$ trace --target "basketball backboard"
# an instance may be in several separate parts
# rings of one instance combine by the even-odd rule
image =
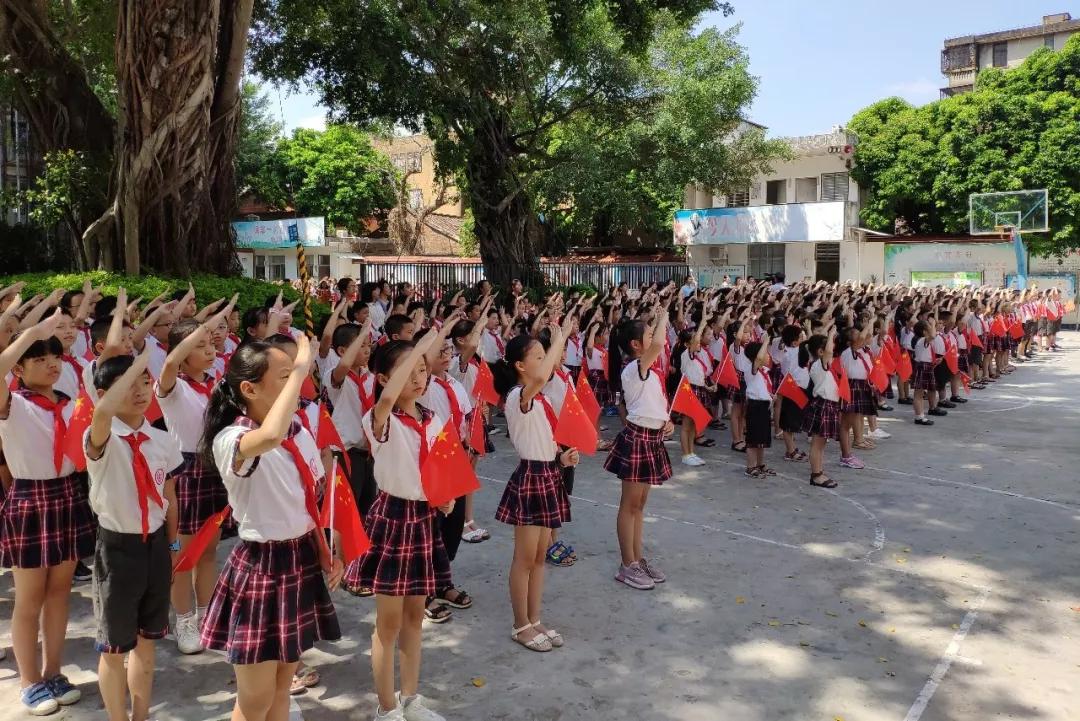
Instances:
[[[1017,229],[1023,233],[1044,232],[1049,231],[1048,216],[1048,190],[1043,189],[973,194],[969,196],[970,235],[1000,235],[1007,230]]]

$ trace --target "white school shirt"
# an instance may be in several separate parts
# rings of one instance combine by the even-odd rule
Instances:
[[[168,395],[161,395],[160,385],[156,381],[154,390],[167,427],[184,453],[195,453],[204,428],[204,418],[209,399],[197,391],[185,380],[178,375],[173,388]]]
[[[779,363],[783,350],[782,341],[782,337],[779,335],[769,342],[768,351],[771,361],[775,363]]]
[[[65,455],[58,476],[54,462],[54,427],[53,414],[35,405],[24,397],[20,391],[10,393],[10,405],[7,418],[0,419],[0,437],[9,469],[15,479],[42,480],[68,476],[75,471],[73,462]],[[72,399],[63,409],[62,416],[66,424],[70,424],[76,400]]]
[[[88,323],[84,328],[77,330],[76,336],[71,349],[72,354],[80,358],[85,358],[91,347],[91,337]]]
[[[61,372],[60,376],[54,385],[54,389],[62,392],[74,401],[79,397],[83,381],[83,372],[85,364],[75,356],[69,356],[75,363],[68,362],[65,358],[61,360]]]
[[[376,437],[373,428],[373,411],[369,411],[363,418],[364,432],[371,441],[374,464],[374,478],[380,490],[394,497],[409,500],[427,500],[420,479],[420,436],[402,421],[399,412],[391,413],[386,422],[383,437]],[[418,406],[427,420],[426,432],[427,448],[431,448],[446,422],[428,409]]]
[[[723,360],[726,349],[726,341],[722,338],[715,338],[709,345],[709,352],[714,360],[718,363]]]
[[[930,345],[924,338],[920,338],[915,344],[914,351],[914,360],[917,362],[928,363],[932,362],[933,358]]]
[[[145,343],[149,345],[150,350],[150,354],[147,367],[151,374],[155,378],[159,378],[163,369],[168,353],[167,349],[153,336],[148,334],[145,339]]]
[[[753,372],[753,360],[746,355],[742,347],[732,349],[733,360],[733,364],[736,370],[744,375],[744,379]]]
[[[373,302],[367,304],[372,330],[381,332],[385,322],[386,316],[386,312],[381,303]]]
[[[224,375],[227,367],[226,360],[227,354],[220,352],[221,353],[216,353],[215,358],[209,371],[209,373],[215,380],[220,380]]]
[[[319,427],[321,416],[321,404],[317,401],[313,401],[301,398],[298,404],[298,408],[295,414],[297,421],[312,434],[313,437],[318,437]]]
[[[604,370],[606,355],[600,351],[595,346],[589,351],[588,362],[588,370]]]
[[[814,395],[833,402],[839,402],[839,393],[836,380],[831,371],[824,368],[820,359],[816,359],[811,365],[809,371],[809,375],[814,385]],[[833,361],[835,364],[836,360],[834,357]]]
[[[937,333],[932,340],[932,346],[934,354],[939,357],[944,355],[947,349],[943,333]]]
[[[772,397],[767,379],[768,375],[768,369],[763,366],[756,372],[752,372],[752,364],[750,371],[746,372],[744,377],[746,384],[746,396],[748,400],[763,401],[771,401]]]
[[[867,380],[868,376],[868,371],[864,361],[869,364],[872,369],[872,359],[868,359],[864,351],[853,352],[850,347],[841,352],[840,360],[849,379],[854,380]]]
[[[780,364],[782,375],[791,375],[801,389],[806,389],[809,383],[810,377],[808,369],[799,366],[799,346],[788,346],[783,349],[783,353]]]
[[[371,409],[362,407],[360,389],[362,385],[366,396],[374,404],[375,375],[365,370],[354,375],[361,381],[359,387],[352,372],[344,378],[340,387],[336,388],[331,383],[326,386],[330,400],[333,404],[334,409],[331,417],[346,448],[368,448],[368,442],[363,429],[363,416]]]
[[[485,329],[482,334],[479,350],[480,355],[487,363],[492,364],[502,359],[505,351],[505,343],[502,339],[498,328],[493,331]],[[499,343],[504,343],[501,349]]]
[[[912,344],[915,338],[914,331],[905,327],[901,329],[900,336],[900,344],[904,350],[908,350],[912,348]]]
[[[582,365],[583,347],[584,343],[581,334],[580,333],[570,336],[567,340],[566,344],[565,365],[573,367],[579,367]]]
[[[570,386],[573,381],[569,376],[569,371],[565,366],[561,366],[552,376],[542,389],[541,391],[548,400],[554,411],[557,419],[561,411],[566,395]]]
[[[326,357],[317,356],[315,362],[318,369],[320,379],[322,386],[328,388],[332,385],[331,380],[331,375],[333,371],[340,363],[340,357],[334,349],[330,347]]]
[[[554,430],[542,405],[541,394],[535,397],[526,411],[522,411],[521,406],[522,387],[517,386],[508,393],[504,408],[508,429],[508,434],[518,456],[523,460],[530,460],[551,462],[555,460],[558,452],[558,447],[554,439]],[[558,412],[552,409],[557,419]]]
[[[148,504],[148,532],[155,532],[164,524],[169,504],[163,493],[166,479],[175,474],[184,461],[179,447],[169,433],[153,427],[144,420],[136,430],[114,416],[111,423],[111,433],[105,444],[100,458],[94,460],[87,451],[86,458],[90,484],[89,502],[102,528],[118,533],[142,534],[142,518],[133,467],[133,455],[131,447],[121,438],[138,433],[148,436],[139,449],[146,460],[156,489],[163,502],[161,508],[151,500]],[[84,432],[84,451],[89,444],[90,428]]]
[[[706,367],[710,372],[708,355],[701,351],[696,354],[691,354],[688,349],[683,351],[680,357],[680,367],[683,375],[685,376],[692,386],[703,386],[707,385],[707,374]]]
[[[448,371],[465,389],[468,396],[472,397],[479,371],[478,365],[470,360],[462,371],[461,354],[455,354],[451,361]]]
[[[978,337],[982,338],[984,335],[986,330],[986,326],[982,318],[974,314],[972,314],[968,317],[966,322],[968,326]]]
[[[950,333],[952,335],[953,341],[959,350],[967,350],[967,339],[965,334],[958,332],[958,330],[954,328]]]
[[[92,405],[96,405],[98,399],[96,387],[94,380],[94,376],[96,372],[97,359],[84,363],[82,373],[83,386],[91,401]]]
[[[239,346],[240,342],[238,337],[231,333],[225,338],[224,349],[225,354],[230,356],[235,353],[236,350]]]
[[[449,398],[445,389],[434,376],[430,376],[427,390],[419,400],[422,405],[431,410],[441,418],[450,419],[453,414]],[[461,440],[468,443],[468,424],[465,418],[474,408],[464,387],[458,380],[448,373],[442,380],[448,383],[457,401],[462,418],[457,431]]]
[[[307,509],[303,482],[292,456],[280,446],[254,458],[247,458],[236,468],[236,455],[241,438],[253,428],[243,425],[230,425],[217,434],[213,443],[214,459],[227,491],[233,517],[239,525],[239,536],[241,540],[261,543],[271,541],[285,541],[302,537],[316,527]],[[290,430],[303,458],[317,483],[325,476],[320,455],[313,436],[295,422]]]
[[[644,381],[640,374],[640,360],[634,359],[625,366],[621,374],[624,401],[627,409],[627,421],[643,428],[662,429],[670,419],[668,403],[660,375],[648,368]]]

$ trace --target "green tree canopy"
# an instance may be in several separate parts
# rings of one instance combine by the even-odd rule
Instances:
[[[898,98],[885,99],[855,114],[848,127],[859,135],[853,174],[864,192],[862,218],[867,227],[892,232],[896,220],[902,217],[915,232],[959,233],[968,230],[968,197],[974,193],[1046,188],[1049,192],[1050,233],[1024,236],[1034,251],[1051,254],[1080,246],[1080,37],[1074,37],[1058,52],[1041,48],[1014,70],[987,68],[979,74],[974,92],[915,107]]]
[[[266,178],[265,171],[269,166],[282,133],[282,125],[275,117],[271,108],[269,96],[261,90],[258,84],[250,80],[245,80],[242,89],[242,103],[239,134],[235,160],[237,193],[242,194],[249,191],[254,191],[264,197],[268,196],[266,190],[261,184]]]

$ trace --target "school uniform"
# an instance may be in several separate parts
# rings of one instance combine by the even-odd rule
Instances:
[[[968,340],[966,334],[960,332],[954,328],[951,332],[951,341],[957,349],[958,353],[958,371],[965,374],[970,373]]]
[[[365,518],[365,529],[372,544],[369,550],[347,566],[343,583],[351,590],[369,588],[376,594],[395,596],[430,596],[453,586],[449,561],[437,524],[437,510],[428,504],[420,479],[421,460],[441,432],[444,421],[422,405],[417,405],[422,421],[417,420],[396,409],[388,417],[382,436],[376,436],[373,427],[373,411],[365,413],[363,427],[370,440],[374,459],[374,477],[379,489],[378,496]]]
[[[624,481],[661,485],[673,475],[668,453],[663,441],[664,427],[670,419],[668,403],[660,377],[653,369],[646,369],[643,376],[640,361],[634,358],[623,367],[621,375],[622,391],[627,413],[626,424],[615,440],[603,467]]]
[[[583,364],[583,340],[580,333],[575,333],[568,338],[566,343],[565,364],[575,382]]]
[[[935,364],[933,370],[936,387],[939,392],[945,392],[952,376],[947,364],[943,360]],[[931,340],[931,345],[935,360],[943,357],[949,349],[949,343],[944,333],[939,333]]]
[[[96,528],[84,486],[78,481],[72,461],[63,454],[63,442],[74,408],[72,400],[58,393],[56,403],[33,391],[22,389],[11,392],[8,416],[0,420],[0,435],[7,464],[14,481],[0,508],[0,567],[37,568],[50,567],[92,555]]]
[[[453,419],[455,428],[466,448],[469,437],[469,421],[474,410],[465,388],[453,377],[448,374],[445,378],[434,375],[430,375],[428,387],[418,402],[423,406],[430,409],[440,418]],[[449,560],[453,562],[461,542],[465,521],[465,496],[459,496],[450,514],[440,514],[439,525],[442,538]]]
[[[722,337],[717,337],[708,345],[708,352],[713,363],[713,367],[710,372],[725,361],[724,359],[728,351],[725,339]],[[726,386],[718,385],[714,395],[714,404],[720,401],[729,399],[731,395],[731,389]]]
[[[730,399],[733,404],[744,404],[746,401],[746,375],[752,367],[752,361],[746,357],[742,346],[737,346],[733,344],[729,351],[732,357],[732,362],[735,369],[739,381],[739,385],[738,389],[731,389],[730,395]]]
[[[912,387],[917,390],[934,391],[937,387],[934,368],[935,355],[931,343],[924,338],[919,338],[914,345],[914,349]]]
[[[458,381],[465,389],[467,396],[471,399],[475,399],[476,395],[474,391],[480,369],[480,358],[474,354],[468,363],[463,363],[460,354],[455,353],[449,366],[448,373]],[[495,447],[490,438],[490,427],[485,423],[484,425],[485,453],[491,453],[495,451]],[[477,399],[473,413],[483,413],[483,402]],[[476,455],[474,450],[470,448],[470,453]],[[467,438],[467,434],[462,438]]]
[[[576,392],[571,372],[566,365],[555,371],[541,392],[550,403],[556,418],[560,417],[567,393]],[[573,492],[575,480],[575,466],[561,466],[561,481],[564,492],[560,493],[560,500],[564,523],[570,521],[570,504],[569,497]],[[559,454],[570,447],[559,444]]]
[[[842,403],[841,413],[874,416],[878,415],[873,391],[867,379],[873,367],[873,363],[869,353],[863,350],[853,350],[849,347],[843,350],[839,357],[839,361],[842,365],[848,377],[851,394],[851,401]]]
[[[711,372],[709,356],[706,351],[702,350],[692,354],[688,349],[683,351],[680,357],[680,367],[682,374],[690,384],[692,392],[706,409],[711,408],[715,402],[710,391],[707,386],[709,373]],[[696,429],[701,433],[706,429]]]
[[[375,501],[378,492],[373,473],[373,461],[368,439],[363,428],[363,417],[374,405],[375,375],[365,370],[359,372],[350,371],[336,389],[331,382],[326,386],[333,406],[332,419],[344,444],[350,466],[349,481],[361,516],[365,515]]]
[[[96,358],[85,363],[83,366],[81,374],[82,386],[90,400],[92,405],[96,406],[98,398],[96,386],[94,382],[94,378],[98,362]]]
[[[768,347],[768,354],[770,362],[768,369],[770,379],[773,388],[778,388],[783,379],[783,375],[781,370],[780,361],[783,350],[782,345],[782,339],[779,335],[771,340]]]
[[[387,314],[381,303],[377,302],[372,302],[367,304],[372,330],[381,332],[384,326]]]
[[[809,369],[798,366],[799,347],[795,347],[785,347],[782,352],[780,366],[783,376],[790,375],[802,390],[807,391],[810,383]],[[799,408],[793,401],[785,397],[777,398],[781,404],[779,423],[781,430],[793,433],[798,433],[802,431],[805,413],[803,408]]]
[[[201,630],[201,642],[206,648],[225,652],[231,665],[269,662],[294,663],[319,640],[338,640],[341,636],[338,619],[323,576],[322,562],[329,562],[327,544],[319,526],[315,485],[325,478],[314,438],[294,420],[283,443],[262,455],[236,462],[241,438],[259,425],[241,416],[214,437],[213,452],[216,470],[228,491],[228,501],[237,520],[239,540],[226,561],[212,595]]]
[[[172,390],[163,396],[159,385],[155,384],[155,392],[168,430],[180,448],[184,459],[183,466],[176,476],[176,489],[178,509],[178,534],[190,536],[196,534],[208,519],[225,508],[229,503],[226,488],[216,468],[203,462],[198,456],[198,446],[202,433],[206,408],[212,391],[213,382],[210,378],[200,381],[179,372]]]
[[[803,429],[809,436],[820,436],[827,439],[840,440],[840,413],[839,392],[835,377],[829,368],[825,367],[820,359],[812,361],[809,370],[810,381],[813,386],[813,398],[805,410]],[[838,362],[834,357],[832,363]]]
[[[588,354],[587,367],[587,379],[601,408],[608,408],[614,404],[607,377],[607,352],[594,346]]]
[[[71,348],[70,352],[77,357],[85,359],[88,357],[93,357],[92,344],[92,339],[90,329],[93,319],[87,319],[85,326],[77,330],[76,336]]]
[[[981,367],[987,342],[985,338],[987,327],[983,320],[975,314],[970,314],[966,321],[969,334],[977,337],[983,345],[983,348],[979,348],[972,343],[968,343],[965,337],[965,345],[970,345],[968,350],[969,362],[969,367],[974,366]]]
[[[747,448],[770,448],[772,441],[772,400],[773,386],[768,372],[763,366],[754,372],[752,366],[745,377],[746,389],[746,431],[745,440]]]
[[[239,346],[241,342],[239,336],[233,333],[229,333],[225,339],[224,350],[225,354],[231,357]]]
[[[147,335],[144,342],[149,346],[150,352],[147,366],[150,373],[153,378],[159,378],[164,367],[168,354],[168,350],[157,338],[152,335]]]
[[[83,389],[83,375],[84,363],[74,356],[69,354],[63,354],[61,358],[61,372],[60,376],[54,385],[54,390],[62,392],[71,399],[78,399]]]
[[[521,460],[505,488],[495,516],[497,520],[515,526],[539,526],[556,529],[569,519],[569,504],[562,481],[561,467],[558,461],[559,448],[554,439],[554,429],[557,422],[557,415],[549,400],[539,392],[524,411],[521,406],[522,386],[516,386],[507,395],[504,407],[510,440]]]
[[[501,329],[490,330],[485,329],[482,334],[479,349],[479,353],[483,360],[489,364],[494,363],[502,359],[505,353],[505,343],[501,334]]]
[[[97,628],[95,650],[105,653],[125,653],[135,648],[139,637],[152,640],[164,638],[168,629],[172,575],[172,562],[165,523],[169,502],[164,493],[165,481],[181,468],[183,460],[178,444],[168,433],[153,427],[144,420],[138,428],[132,428],[114,416],[110,434],[97,458],[86,452],[90,485],[89,504],[99,519],[94,561],[93,603]],[[90,432],[87,428],[83,442],[86,450]]]

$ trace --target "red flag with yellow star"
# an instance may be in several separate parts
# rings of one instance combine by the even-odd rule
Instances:
[[[777,394],[782,397],[792,401],[799,409],[805,408],[809,401],[805,392],[789,373],[785,375],[778,389]]]
[[[711,416],[694,393],[688,379],[684,376],[680,383],[671,405],[671,411],[680,413],[693,421],[696,429],[699,434],[704,432],[711,420]]]
[[[231,506],[226,506],[224,509],[214,514],[207,520],[177,557],[173,569],[174,573],[190,571],[195,567],[205,551],[211,539],[219,532],[222,525],[231,514]]]
[[[873,387],[880,393],[884,393],[889,385],[889,374],[886,369],[881,356],[875,360],[872,369],[868,376],[868,380]]]
[[[441,506],[454,499],[480,489],[480,484],[463,447],[452,419],[446,423],[429,450],[420,469],[421,483],[430,506]]]
[[[490,368],[485,361],[480,360],[478,368],[478,373],[474,388],[474,394],[480,399],[491,405],[498,406],[501,401],[501,398],[494,385],[494,378]]]
[[[340,540],[340,549],[343,562],[347,564],[359,557],[371,547],[371,542],[364,530],[357,505],[349,483],[340,466],[335,465],[336,473],[332,488],[325,493],[321,512],[320,526],[339,532]],[[333,516],[331,519],[331,499],[333,493]]]
[[[902,382],[908,382],[911,378],[913,374],[913,368],[910,356],[910,354],[902,351],[900,359],[897,365],[897,375]]]
[[[82,390],[77,398],[72,415],[68,423],[67,431],[63,441],[63,452],[74,464],[77,471],[85,471],[87,467],[83,442],[85,431],[90,426],[93,415],[94,407],[86,391]]]
[[[578,449],[581,454],[592,455],[596,453],[598,440],[598,434],[593,420],[589,418],[574,390],[568,387],[566,393],[554,431],[554,440],[561,445]]]
[[[600,417],[601,409],[591,386],[587,378],[587,374],[583,370],[578,376],[576,387],[576,391],[582,407],[593,423]]]

